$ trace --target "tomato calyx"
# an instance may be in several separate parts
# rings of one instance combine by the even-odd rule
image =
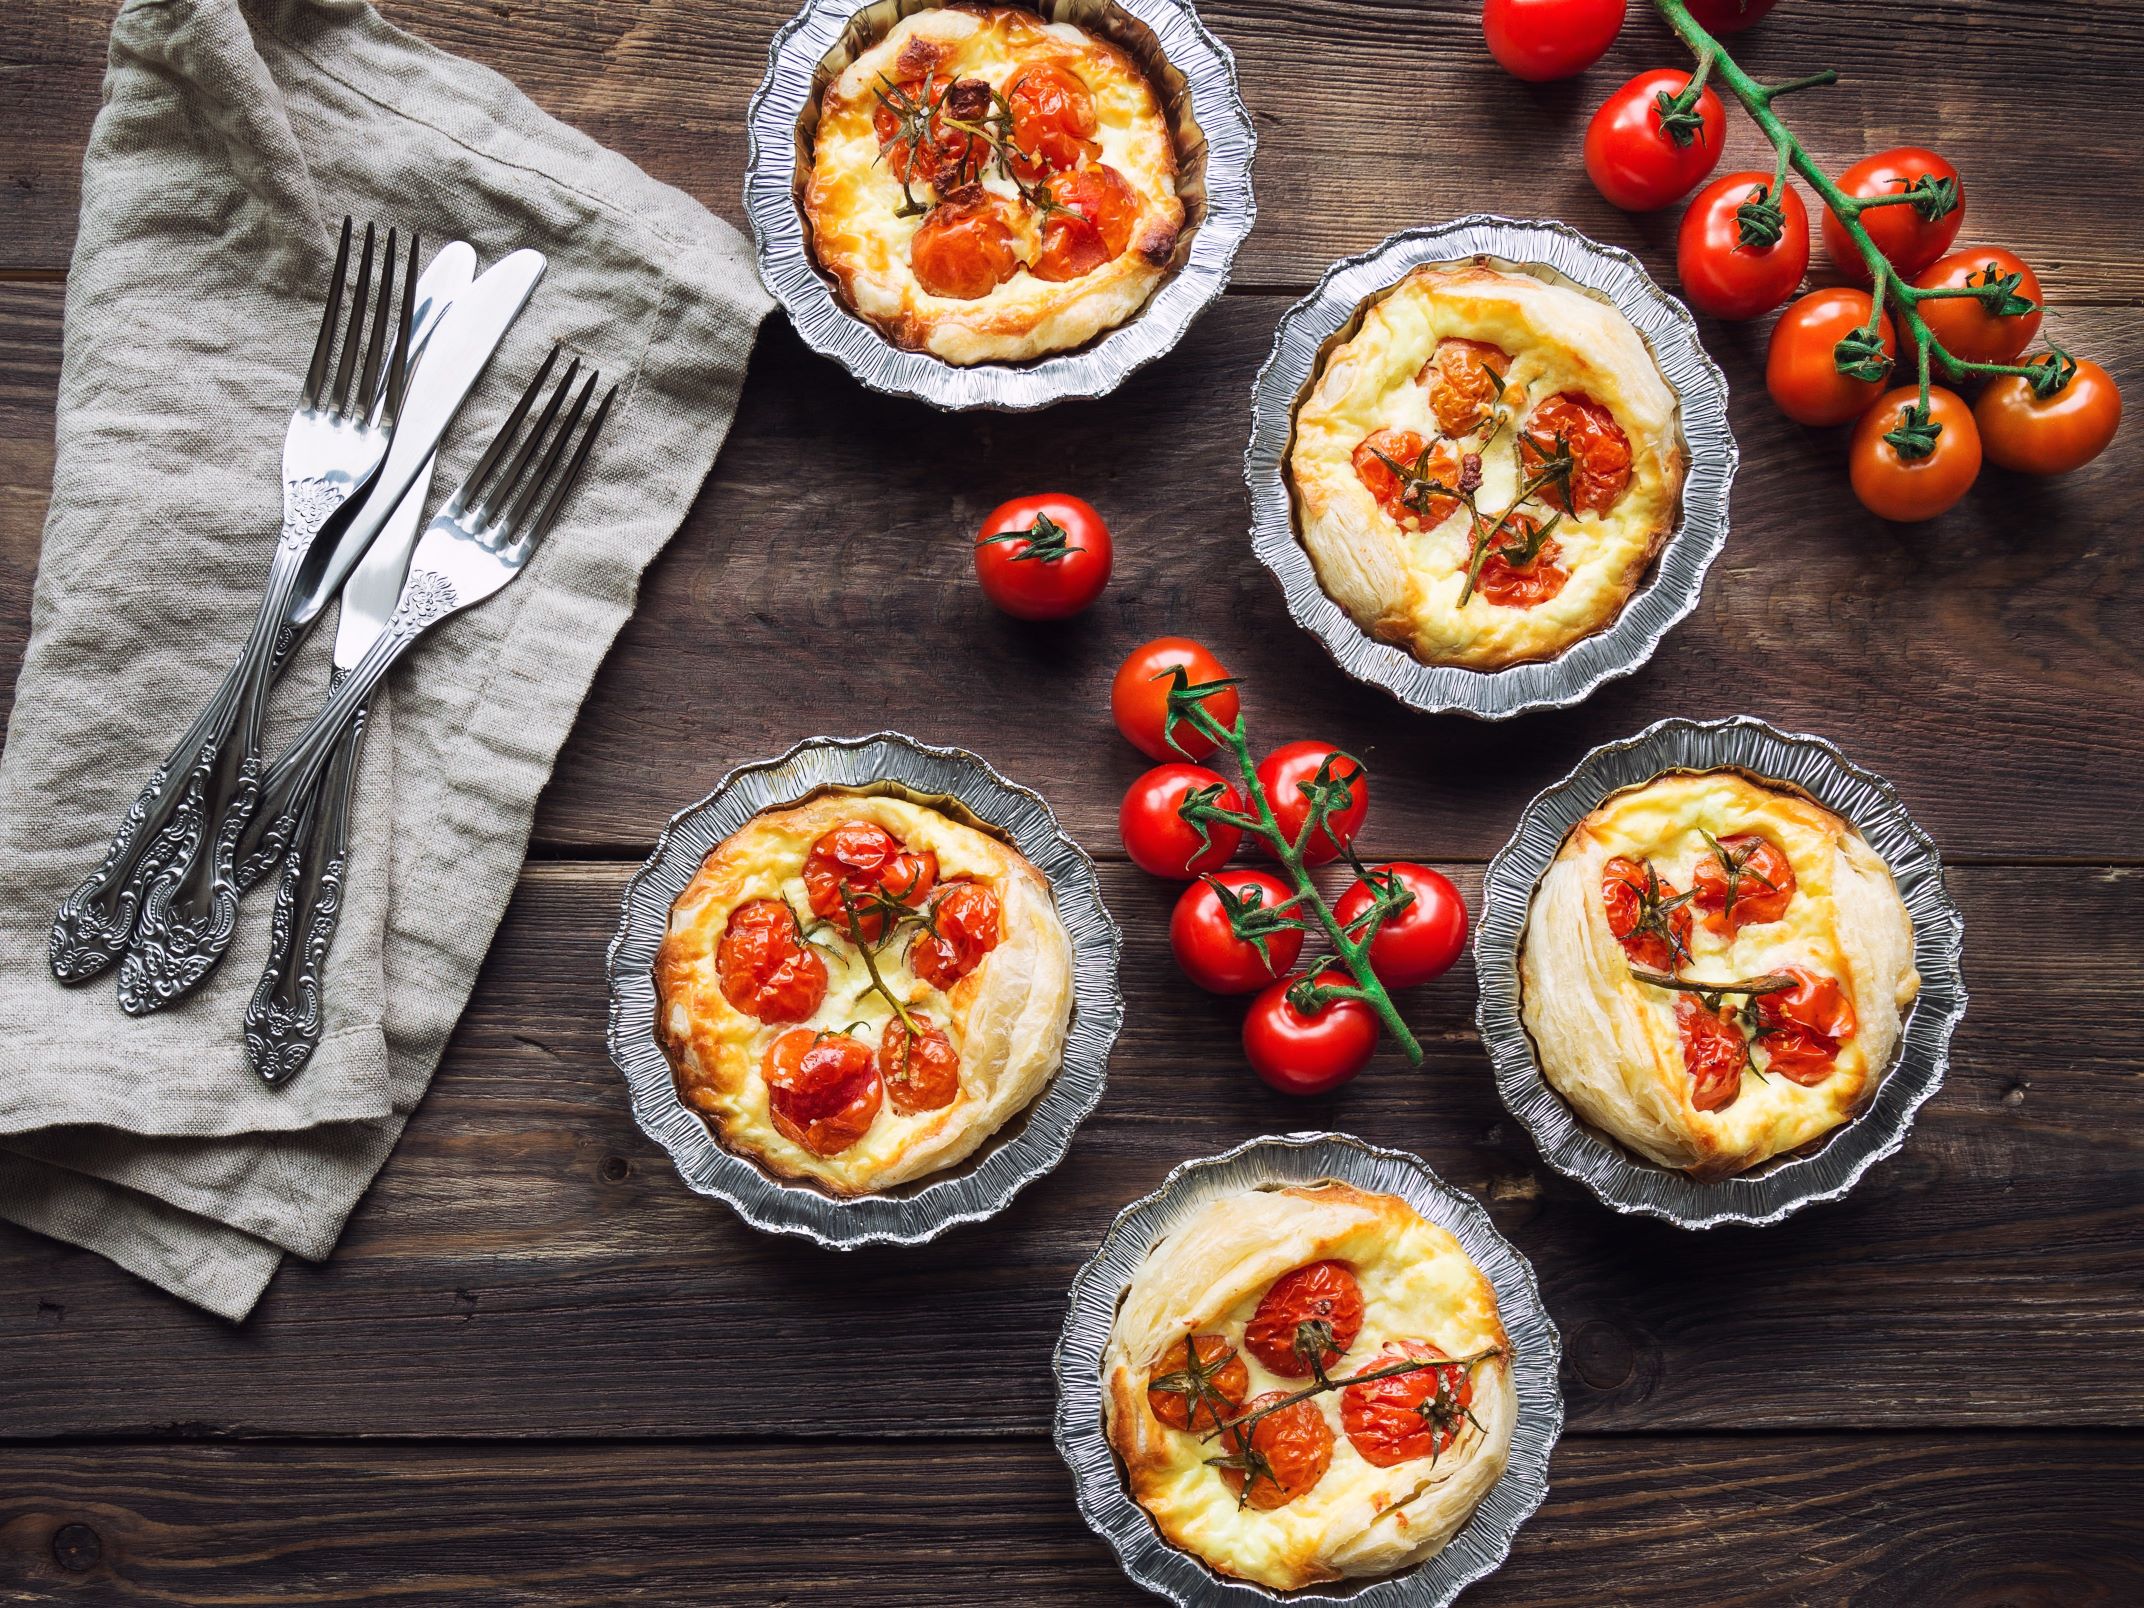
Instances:
[[[1889,375],[1895,362],[1887,348],[1881,325],[1883,311],[1879,305],[1875,310],[1875,321],[1842,337],[1834,347],[1834,367],[1845,378],[1878,384]]]
[[[1943,430],[1943,425],[1934,419],[1928,402],[1924,399],[1911,402],[1901,410],[1897,425],[1881,438],[1893,448],[1902,461],[1911,462],[1927,458],[1934,453]]]
[[[1026,543],[1025,547],[1010,554],[1012,562],[1035,561],[1045,563],[1060,563],[1078,550],[1072,546],[1070,531],[1045,512],[1038,512],[1035,521],[1025,528],[1006,530],[981,538],[976,545],[986,547],[1000,543]]]
[[[1307,932],[1309,924],[1287,913],[1304,897],[1299,894],[1277,905],[1265,904],[1265,889],[1253,883],[1238,891],[1210,873],[1202,876],[1201,881],[1211,890],[1222,909],[1236,938],[1256,948],[1269,973],[1275,971],[1271,943],[1274,935],[1288,931]]]
[[[1855,215],[1869,210],[1898,205],[1910,205],[1928,223],[1938,222],[1958,208],[1960,200],[1957,182],[1953,178],[1932,173],[1923,173],[1900,190],[1887,195],[1849,198]]]
[[[2045,401],[2060,393],[2074,380],[2079,371],[2079,364],[2067,351],[2050,343],[2048,351],[2037,356],[2025,365],[2024,378],[2037,399]]]
[[[1701,99],[1712,62],[1710,57],[1704,57],[1681,91],[1673,92],[1663,89],[1656,94],[1654,103],[1659,131],[1679,149],[1687,149],[1703,134],[1704,120],[1701,109]]]
[[[1178,726],[1190,725],[1204,735],[1217,738],[1225,737],[1226,732],[1202,706],[1206,701],[1240,685],[1241,678],[1229,676],[1193,683],[1183,665],[1175,665],[1150,679],[1168,682],[1163,732],[1164,740],[1170,748],[1195,761],[1200,756],[1176,741]],[[1240,712],[1236,720],[1236,730],[1240,735],[1244,729]]]
[[[1182,1367],[1149,1378],[1148,1393],[1158,1392],[1181,1399],[1187,1424],[1218,1426],[1241,1406],[1240,1399],[1230,1399],[1218,1381],[1233,1367],[1239,1366],[1237,1349],[1218,1341],[1218,1337],[1198,1336],[1184,1342],[1185,1359]],[[1212,1338],[1218,1343],[1210,1348],[1196,1342]]]
[[[1771,186],[1757,185],[1736,209],[1737,237],[1740,247],[1754,251],[1767,250],[1781,242],[1786,226],[1785,210]]]

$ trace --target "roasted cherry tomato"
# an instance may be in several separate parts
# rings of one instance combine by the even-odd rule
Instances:
[[[1099,598],[1113,567],[1113,542],[1106,522],[1087,501],[1062,493],[1048,493],[1013,499],[997,507],[983,522],[975,548],[976,573],[987,597],[1003,612],[1024,620],[1059,619],[1082,611]]]
[[[1307,788],[1330,788],[1333,807],[1320,828],[1302,848],[1304,863],[1314,866],[1335,859],[1360,830],[1368,808],[1369,796],[1366,773],[1360,763],[1341,751],[1310,740],[1286,744],[1266,756],[1257,767],[1257,775],[1280,831],[1294,843],[1312,812]],[[1341,801],[1339,784],[1344,784],[1345,801]]]
[[[717,968],[723,994],[736,1009],[773,1024],[803,1021],[816,1011],[827,990],[827,972],[821,956],[804,942],[798,917],[788,904],[778,899],[757,899],[734,909],[717,948]]]
[[[851,820],[822,835],[807,853],[803,875],[811,911],[859,942],[874,943],[883,935],[890,917],[921,904],[937,880],[937,856],[929,851],[912,852],[885,828],[866,820]]]
[[[1036,279],[1063,281],[1080,277],[1116,259],[1128,247],[1140,204],[1136,193],[1120,172],[1107,164],[1093,164],[1053,177],[1048,183],[1052,204],[1042,223],[1041,250],[1029,267]]]
[[[1689,994],[1679,994],[1675,1008],[1685,1069],[1693,1079],[1692,1106],[1699,1111],[1716,1111],[1733,1103],[1739,1093],[1741,1073],[1746,1060],[1747,1042],[1729,1010],[1711,1011]]]
[[[1381,428],[1368,434],[1355,448],[1351,461],[1358,478],[1388,516],[1406,530],[1434,529],[1461,506],[1457,497],[1444,495],[1437,487],[1457,490],[1462,456],[1452,441],[1438,440],[1432,447],[1415,431]]]
[[[832,1156],[854,1144],[868,1130],[883,1101],[882,1082],[870,1048],[852,1036],[796,1027],[778,1037],[766,1051],[761,1072],[769,1088],[769,1109],[775,1128],[787,1138],[818,1156]]]
[[[1760,995],[1755,998],[1759,1028],[1758,1046],[1765,1055],[1765,1068],[1804,1086],[1822,1082],[1834,1070],[1840,1044],[1855,1034],[1856,1016],[1837,979],[1791,965],[1781,969],[1797,981],[1793,989]]]
[[[1982,448],[1973,413],[1956,394],[1941,387],[1930,388],[1929,419],[1938,429],[1932,452],[1909,458],[1886,436],[1906,425],[1908,412],[1918,405],[1918,388],[1906,385],[1885,394],[1856,425],[1850,449],[1850,481],[1859,500],[1881,518],[1908,523],[1936,517],[1957,503],[1973,483],[1981,467]]]
[[[1759,21],[1775,5],[1775,0],[1686,0],[1687,9],[1700,26],[1717,36],[1738,33]]]
[[[1546,82],[1573,76],[1596,62],[1615,39],[1626,17],[1626,0],[1485,0],[1482,19],[1485,38],[1492,57],[1515,77],[1532,82]]]
[[[1243,1040],[1247,1060],[1263,1082],[1283,1093],[1308,1096],[1328,1092],[1353,1078],[1369,1060],[1376,1047],[1379,1030],[1376,1014],[1365,1002],[1349,999],[1329,1000],[1310,1015],[1298,1010],[1288,996],[1296,979],[1286,979],[1270,986],[1255,998],[1244,1021]],[[1345,972],[1329,971],[1318,976],[1319,984],[1339,987],[1354,986]]]
[[[1683,196],[1715,167],[1725,141],[1725,113],[1712,89],[1704,87],[1691,111],[1675,114],[1673,126],[1663,120],[1663,96],[1670,102],[1688,87],[1692,75],[1681,70],[1659,69],[1637,75],[1612,94],[1593,115],[1584,139],[1584,166],[1589,177],[1608,202],[1627,211],[1649,211],[1664,207]]]
[[[1053,172],[1074,168],[1094,158],[1100,148],[1092,138],[1097,129],[1095,99],[1085,82],[1070,71],[1052,64],[1025,67],[1005,92],[1012,119],[1013,142],[1019,153],[1014,165],[1022,178],[1031,181]]]
[[[1173,1343],[1149,1372],[1147,1400],[1154,1417],[1175,1430],[1205,1434],[1217,1429],[1224,1418],[1236,1415],[1249,1389],[1248,1370],[1236,1350],[1221,1335],[1197,1335]],[[1194,1349],[1199,1363],[1195,1369],[1190,1363]]]
[[[1787,417],[1807,426],[1824,427],[1847,423],[1867,412],[1886,388],[1884,379],[1855,379],[1838,371],[1838,343],[1867,328],[1873,304],[1868,291],[1842,287],[1815,291],[1797,300],[1773,326],[1767,354],[1766,385],[1775,403]],[[1895,362],[1898,343],[1888,314],[1879,317],[1877,327],[1884,355]]]
[[[1771,175],[1745,171],[1714,180],[1691,202],[1679,226],[1677,254],[1678,272],[1686,298],[1700,310],[1723,319],[1751,319],[1781,304],[1797,288],[1810,261],[1810,236],[1806,207],[1790,182],[1778,198],[1770,198]]]
[[[1869,156],[1849,167],[1839,180],[1839,188],[1852,198],[1874,199],[1900,195],[1919,186],[1927,192],[1927,200],[1900,202],[1863,211],[1858,220],[1880,252],[1901,275],[1911,279],[1948,251],[1963,222],[1966,197],[1956,169],[1936,153],[1916,147],[1899,147]],[[1861,286],[1870,284],[1869,268],[1843,223],[1828,207],[1822,224],[1826,250],[1844,276]],[[1939,211],[1941,215],[1930,219],[1925,211]]]
[[[992,192],[972,187],[930,209],[910,242],[910,264],[919,286],[930,295],[971,301],[987,295],[1020,268],[1019,237],[1009,201]]]
[[[1225,1429],[1221,1439],[1233,1461],[1218,1469],[1225,1482],[1252,1508],[1268,1511],[1282,1507],[1314,1487],[1329,1466],[1334,1444],[1332,1431],[1313,1400],[1305,1399],[1270,1412],[1245,1429]],[[1246,1414],[1286,1401],[1285,1392],[1269,1392],[1245,1403]]]
[[[1480,432],[1491,422],[1503,392],[1503,376],[1508,373],[1511,357],[1495,344],[1458,337],[1440,339],[1417,375],[1417,381],[1425,386],[1432,413],[1443,435],[1462,438]]]
[[[1559,474],[1540,485],[1537,494],[1548,506],[1580,514],[1604,514],[1621,498],[1629,483],[1632,459],[1628,437],[1606,407],[1578,393],[1552,394],[1534,408],[1518,438],[1520,469],[1531,479],[1558,466],[1563,452],[1572,458],[1567,475]]]
[[[1412,897],[1412,902],[1385,918],[1372,942],[1369,958],[1373,970],[1387,987],[1402,988],[1429,982],[1448,971],[1463,951],[1468,931],[1468,915],[1462,895],[1448,879],[1432,868],[1408,862],[1395,862],[1372,869],[1371,878],[1391,878]],[[1373,889],[1359,879],[1343,893],[1334,910],[1343,927],[1351,927],[1373,903]]]
[[[1913,285],[1925,289],[1971,289],[1984,295],[1922,299],[1916,309],[1938,342],[1951,356],[1965,361],[2004,364],[2015,363],[2037,334],[2042,321],[2043,292],[2030,266],[2012,252],[1999,248],[1973,248],[1949,253],[1914,278]],[[2029,303],[2027,311],[2005,311]]]
[[[918,1031],[913,1036],[898,1017],[888,1017],[883,1027],[876,1061],[891,1103],[897,1112],[907,1114],[941,1109],[952,1104],[960,1092],[958,1055],[944,1029],[934,1026],[929,1017],[911,1010],[909,1016]]]
[[[1502,522],[1501,532],[1477,572],[1474,590],[1492,605],[1515,608],[1531,607],[1558,596],[1570,577],[1560,565],[1561,548],[1554,536],[1542,536],[1543,520],[1528,512],[1511,512]]]
[[[1798,886],[1792,864],[1777,845],[1759,834],[1733,834],[1717,840],[1717,847],[1698,860],[1693,875],[1693,903],[1704,915],[1707,929],[1731,938],[1746,926],[1776,922],[1784,915]]]
[[[2089,360],[2077,360],[2071,380],[2044,401],[2035,395],[2027,379],[2019,376],[1999,376],[1983,391],[1974,409],[1988,459],[2006,469],[2047,475],[2068,473],[2097,457],[2115,437],[2121,418],[2119,390],[2102,366]]]
[[[1218,684],[1232,680],[1224,666],[1203,645],[1184,637],[1161,637],[1134,650],[1118,668],[1111,686],[1111,708],[1114,721],[1125,738],[1148,757],[1159,760],[1205,758],[1218,743],[1188,722],[1179,721],[1172,736],[1167,730],[1168,694],[1181,668],[1186,686]],[[1202,700],[1202,706],[1223,729],[1234,727],[1239,711],[1239,697],[1233,686],[1227,686]]]
[[[1170,922],[1171,947],[1179,967],[1194,984],[1213,993],[1232,994],[1251,993],[1290,973],[1301,951],[1305,935],[1301,928],[1279,926],[1250,940],[1237,936],[1228,908],[1215,884],[1232,899],[1255,910],[1275,911],[1293,897],[1287,885],[1270,872],[1246,869],[1215,872],[1186,888],[1177,903]]]
[[[984,956],[997,946],[1001,937],[1001,908],[997,895],[988,885],[962,879],[941,884],[925,911],[925,926],[909,944],[908,965],[917,977],[940,991],[948,991],[979,964]]]
[[[1689,961],[1693,919],[1690,894],[1677,892],[1649,862],[1642,865],[1624,856],[1614,856],[1603,867],[1602,896],[1607,925],[1634,964],[1658,972],[1674,972]]]
[[[1244,809],[1240,796],[1217,772],[1186,763],[1167,763],[1150,770],[1133,782],[1120,807],[1120,835],[1132,860],[1150,874],[1184,881],[1221,867],[1234,853],[1241,839],[1241,829],[1227,822],[1207,821],[1196,827],[1181,816],[1180,808],[1191,794],[1203,794],[1220,809],[1239,813]]]
[[[1299,1266],[1276,1280],[1261,1299],[1245,1329],[1245,1347],[1267,1370],[1284,1379],[1309,1378],[1314,1370],[1308,1359],[1315,1343],[1319,1366],[1329,1370],[1354,1343],[1363,1322],[1364,1302],[1359,1283],[1347,1263],[1327,1259]]]
[[[936,73],[880,88],[873,119],[882,157],[897,182],[952,188],[978,177],[989,155],[987,142],[975,135],[946,125],[951,116],[965,121],[989,112],[989,86],[980,79],[955,81]]]
[[[1468,1370],[1455,1363],[1445,1367],[1428,1367],[1345,1388],[1341,1393],[1342,1426],[1351,1444],[1373,1466],[1388,1467],[1423,1458],[1436,1458],[1451,1446],[1466,1425],[1474,1391]],[[1447,1355],[1429,1341],[1391,1339],[1357,1371],[1365,1374],[1411,1362],[1431,1362]]]

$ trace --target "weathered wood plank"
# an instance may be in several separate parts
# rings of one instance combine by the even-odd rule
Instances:
[[[1905,1152],[1876,1169],[1849,1198],[1768,1229],[1698,1233],[1617,1217],[1547,1171],[1497,1102],[1471,1029],[1473,986],[1466,967],[1404,1001],[1432,1051],[1421,1073],[1387,1056],[1337,1097],[1298,1103],[1267,1092],[1239,1065],[1236,1005],[1196,994],[1175,975],[1164,946],[1167,891],[1118,862],[1105,867],[1106,894],[1125,931],[1128,1020],[1105,1099],[1063,1166],[998,1219],[919,1250],[832,1254],[756,1233],[682,1188],[664,1155],[637,1132],[604,1049],[603,956],[626,866],[532,866],[434,1090],[328,1266],[288,1269],[238,1338],[91,1257],[9,1229],[0,1242],[0,1347],[10,1384],[0,1435],[152,1435],[177,1425],[211,1434],[708,1435],[1037,1431],[1055,1400],[1048,1366],[1070,1277],[1121,1205],[1154,1187],[1175,1163],[1264,1132],[1333,1126],[1416,1151],[1488,1207],[1535,1264],[1570,1354],[1564,1384],[1574,1427],[1608,1430],[2144,1424],[2144,1325],[2133,1252],[2144,1221],[2144,1029],[2128,997],[2144,960],[2138,877],[2121,870],[1967,868],[1954,877],[1975,944],[1974,997],[1946,1086],[1923,1112]],[[750,1384],[768,1356],[807,1347],[812,1385],[839,1415],[800,1414],[794,1392]],[[2060,1381],[2023,1392],[1986,1383],[1993,1349],[2003,1378]],[[2062,946],[2018,941],[2059,920]]]
[[[625,1602],[705,1604],[1124,1603],[1143,1600],[1079,1519],[1067,1473],[1045,1440],[452,1449],[346,1446],[33,1448],[0,1453],[0,1592],[12,1600],[201,1605],[230,1602],[556,1605]],[[1890,1436],[1573,1439],[1557,1450],[1548,1502],[1521,1532],[1507,1564],[1465,1594],[1469,1608],[1601,1608],[1605,1605],[1949,1604],[2009,1608],[2112,1608],[2144,1595],[2144,1536],[2129,1482],[2144,1478],[2144,1438],[2005,1434],[1912,1441]]]

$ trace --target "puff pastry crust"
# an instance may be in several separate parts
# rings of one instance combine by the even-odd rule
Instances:
[[[793,807],[763,812],[717,847],[673,907],[655,967],[659,1036],[673,1067],[681,1097],[708,1122],[721,1143],[778,1175],[810,1179],[841,1195],[884,1190],[961,1162],[1037,1096],[1059,1067],[1073,1001],[1072,948],[1042,874],[1010,846],[937,810],[901,797],[830,793]],[[883,1099],[860,1137],[834,1154],[819,1154],[780,1130],[773,1119],[766,1062],[770,1045],[798,1026],[850,1034],[876,1048],[893,1011],[872,986],[859,946],[828,928],[814,934],[827,979],[823,1000],[802,1020],[770,1023],[734,1004],[722,985],[720,948],[734,912],[754,901],[785,900],[808,931],[812,918],[804,872],[811,847],[834,829],[856,821],[880,826],[913,851],[935,854],[937,891],[964,882],[984,883],[996,896],[999,919],[995,945],[946,991],[930,985],[912,967],[911,935],[896,927],[874,955],[879,974],[904,1005],[944,1030],[958,1054],[958,1093],[941,1108],[903,1113],[891,1097]]]
[[[1076,347],[1127,320],[1145,304],[1168,268],[1184,223],[1173,140],[1156,94],[1138,64],[1121,49],[1069,23],[1048,24],[1023,9],[950,6],[913,12],[842,72],[825,91],[803,202],[816,259],[836,280],[848,304],[903,347],[924,350],[957,364],[1028,359]],[[903,187],[883,155],[874,119],[882,89],[938,75],[985,81],[1002,96],[1024,70],[1040,65],[1061,68],[1084,82],[1095,100],[1097,157],[1127,180],[1139,206],[1125,251],[1069,281],[1044,280],[1021,268],[980,298],[962,299],[931,294],[920,285],[910,260],[910,245],[924,218],[902,215]],[[1018,189],[1007,176],[989,172],[983,189],[1014,199]],[[1038,243],[1030,226],[1021,251],[1031,261]]]
[[[1289,462],[1299,531],[1324,589],[1371,635],[1404,646],[1425,663],[1488,669],[1553,657],[1614,622],[1677,521],[1686,466],[1673,394],[1639,333],[1617,309],[1582,292],[1523,273],[1471,264],[1416,269],[1366,312],[1357,333],[1331,351],[1297,414]],[[1427,529],[1404,528],[1357,472],[1354,454],[1374,431],[1404,432],[1479,458],[1478,507],[1492,519],[1509,505],[1534,459],[1522,460],[1517,438],[1544,403],[1559,396],[1582,397],[1607,410],[1629,443],[1629,481],[1608,510],[1565,513],[1554,524],[1555,565],[1568,576],[1552,596],[1523,606],[1494,601],[1477,586],[1462,604],[1474,538],[1466,510],[1441,499],[1428,511]],[[1429,379],[1442,342],[1483,342],[1509,359],[1500,390],[1478,430],[1450,435],[1432,404]],[[1506,416],[1492,435],[1482,436],[1499,410]]]
[[[1845,821],[1797,791],[1730,771],[1667,775],[1609,798],[1573,829],[1533,895],[1520,953],[1522,1013],[1545,1075],[1583,1118],[1656,1163],[1706,1178],[1738,1173],[1820,1137],[1865,1109],[1896,1048],[1917,987],[1911,920],[1884,861]],[[1739,855],[1755,837],[1770,843],[1792,869],[1735,884],[1746,897],[1792,886],[1780,914],[1721,932],[1715,910],[1689,921],[1682,977],[1715,981],[1754,979],[1795,969],[1836,983],[1851,1016],[1826,1073],[1822,1060],[1782,1076],[1781,1040],[1754,1012],[1757,1001],[1728,996],[1724,1008],[1750,1007],[1750,1060],[1764,1071],[1704,1099],[1677,1012],[1692,1013],[1691,996],[1636,980],[1633,955],[1613,929],[1604,885],[1616,860],[1657,872],[1665,900],[1698,888],[1701,872],[1721,887],[1715,842]],[[1701,907],[1693,901],[1669,919],[1684,919]],[[1663,971],[1659,950],[1642,963]]]
[[[1447,1231],[1427,1222],[1402,1199],[1332,1182],[1240,1193],[1213,1202],[1152,1250],[1125,1292],[1103,1359],[1105,1427],[1138,1500],[1170,1543],[1194,1553],[1218,1571],[1282,1591],[1342,1578],[1393,1573],[1431,1556],[1459,1531],[1504,1470],[1518,1410],[1509,1350],[1492,1286]],[[1274,1390],[1300,1390],[1309,1379],[1274,1375],[1255,1355],[1248,1331],[1275,1282],[1313,1263],[1344,1263],[1361,1289],[1361,1323],[1351,1345],[1326,1367],[1334,1380],[1391,1363],[1386,1342],[1426,1342],[1452,1359],[1496,1352],[1470,1367],[1472,1422],[1460,1420],[1455,1438],[1434,1456],[1412,1456],[1383,1467],[1363,1456],[1347,1431],[1342,1390],[1311,1398],[1332,1433],[1331,1461],[1313,1486],[1271,1510],[1244,1504],[1207,1459],[1222,1451],[1220,1443],[1157,1418],[1148,1389],[1172,1346],[1193,1336],[1221,1336],[1246,1364],[1248,1401]]]

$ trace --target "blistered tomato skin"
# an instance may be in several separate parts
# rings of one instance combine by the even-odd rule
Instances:
[[[1354,1343],[1363,1322],[1365,1303],[1359,1283],[1346,1263],[1328,1259],[1307,1263],[1283,1275],[1269,1287],[1245,1328],[1245,1348],[1271,1372],[1285,1379],[1310,1378],[1314,1372],[1307,1356],[1297,1345],[1306,1324],[1322,1325],[1330,1334],[1330,1343],[1318,1351],[1319,1365],[1330,1369]]]
[[[1541,484],[1536,493],[1547,506],[1579,515],[1601,515],[1613,508],[1628,488],[1633,463],[1629,439],[1608,408],[1578,393],[1559,393],[1544,399],[1529,416],[1519,436],[1519,462],[1529,480],[1558,467],[1563,452],[1573,459],[1567,479],[1560,475]]]
[[[1138,194],[1115,168],[1098,163],[1057,176],[1048,184],[1054,206],[1042,222],[1042,250],[1028,268],[1036,278],[1056,282],[1079,278],[1116,259],[1127,249],[1138,214]]]
[[[769,1090],[769,1112],[775,1128],[785,1137],[822,1158],[839,1154],[862,1138],[879,1111],[885,1091],[871,1049],[853,1036],[795,1027],[768,1046],[761,1071]]]
[[[811,911],[856,941],[874,944],[883,934],[894,905],[912,909],[922,903],[937,880],[937,859],[931,851],[911,851],[889,831],[868,820],[844,822],[820,837],[806,855],[804,876]]]
[[[1155,1417],[1170,1428],[1205,1435],[1219,1428],[1223,1417],[1232,1416],[1241,1408],[1250,1386],[1247,1366],[1223,1336],[1201,1334],[1173,1343],[1149,1372],[1148,1404]],[[1194,1379],[1190,1371],[1190,1359],[1195,1346],[1203,1379]]]
[[[958,1055],[947,1034],[926,1015],[911,1010],[910,1017],[917,1030],[913,1036],[897,1017],[888,1017],[883,1027],[876,1061],[894,1111],[905,1115],[941,1109],[951,1105],[960,1093]]]
[[[1473,1383],[1466,1369],[1457,1365],[1425,1368],[1347,1387],[1340,1393],[1343,1429],[1356,1452],[1375,1467],[1390,1467],[1423,1458],[1434,1458],[1447,1451],[1468,1423],[1465,1413],[1473,1402]],[[1445,1352],[1424,1340],[1391,1340],[1361,1367],[1360,1373],[1372,1373],[1395,1366],[1444,1358]]]
[[[1248,1507],[1267,1512],[1287,1505],[1314,1487],[1329,1467],[1334,1446],[1333,1432],[1314,1401],[1305,1399],[1284,1407],[1285,1393],[1272,1391],[1245,1404],[1245,1413],[1275,1408],[1245,1430],[1225,1430],[1220,1441],[1238,1458],[1255,1451],[1262,1466],[1255,1474],[1225,1465],[1218,1470],[1231,1489],[1245,1496]]]
[[[1429,488],[1428,482],[1456,489],[1461,469],[1461,453],[1451,441],[1440,440],[1430,447],[1417,432],[1382,428],[1368,434],[1355,448],[1351,461],[1358,478],[1387,515],[1405,530],[1435,529],[1459,509],[1458,497],[1447,497]],[[1428,461],[1423,461],[1424,447],[1429,447]],[[1423,478],[1419,481],[1408,478],[1417,473]]]
[[[917,977],[943,993],[971,973],[1001,940],[1001,907],[996,893],[985,884],[962,879],[942,884],[927,906],[924,927],[911,942],[907,959]]]
[[[929,294],[949,299],[976,300],[987,295],[1021,268],[1017,232],[1011,223],[1007,199],[988,191],[974,190],[957,199],[941,202],[926,215],[910,242],[910,265],[920,287]]]
[[[780,900],[764,899],[744,903],[732,912],[717,950],[718,975],[725,998],[737,1009],[770,1024],[804,1021],[817,1010],[828,989],[824,960],[804,942],[796,913]]]

